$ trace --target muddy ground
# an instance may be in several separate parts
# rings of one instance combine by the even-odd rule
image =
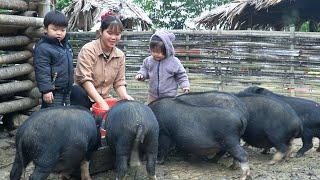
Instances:
[[[272,157],[274,150],[271,150],[270,154],[261,154],[259,149],[248,147],[245,148],[249,155],[250,165],[252,177],[254,179],[261,179],[272,180],[276,179],[301,180],[309,179],[314,180],[320,180],[320,153],[316,152],[319,142],[316,138],[314,140],[315,147],[306,153],[304,157],[298,158],[290,158],[275,165],[268,165],[267,163]],[[181,156],[175,157],[171,156],[168,161],[166,161],[164,165],[157,166],[156,173],[159,180],[197,179],[206,180],[206,179],[219,180],[238,179],[240,176],[240,170],[232,170],[228,167],[232,164],[232,159],[229,157],[224,157],[216,164],[206,162],[199,160],[188,160]],[[6,131],[0,129],[0,179],[9,179],[9,175],[13,160],[15,151],[14,144],[14,137],[10,137]],[[115,179],[115,172],[111,170],[104,173],[93,175],[93,179],[96,180]],[[135,175],[136,179],[146,179],[145,172],[142,168],[138,170],[131,170],[130,175],[127,179],[131,179]],[[301,139],[294,140],[294,153],[301,147]],[[32,171],[32,165],[26,169],[26,178]],[[50,175],[49,179],[55,180],[60,178],[58,175]]]

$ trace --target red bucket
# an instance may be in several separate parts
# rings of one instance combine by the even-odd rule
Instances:
[[[107,110],[100,108],[98,103],[94,103],[92,106],[92,111],[95,116],[98,116],[99,114],[107,112]],[[114,98],[109,98],[105,100],[108,105],[110,108],[115,105],[118,101],[118,99]]]

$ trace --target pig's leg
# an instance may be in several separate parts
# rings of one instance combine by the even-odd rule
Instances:
[[[22,164],[22,163],[26,164],[26,163],[28,164],[29,162],[22,162],[21,158],[20,157],[18,152],[16,152],[14,163],[11,170],[10,175],[10,179],[13,180],[19,180],[22,174],[24,166],[25,167],[27,166]]]
[[[81,180],[91,180],[91,179],[89,171],[89,162],[85,160],[81,162]]]
[[[302,148],[299,149],[296,155],[296,157],[302,157],[306,151],[310,150],[313,146],[312,141],[313,136],[311,132],[308,132],[308,130],[304,130],[302,137],[301,137],[303,144]]]
[[[161,133],[160,135],[159,133],[159,145],[158,149],[159,151],[158,158],[158,162],[159,164],[163,164],[168,153],[170,149],[171,141],[170,137],[166,135]]]
[[[156,179],[155,170],[156,163],[157,159],[158,149],[158,131],[151,133],[147,136],[145,140],[146,152],[147,163],[146,164],[146,168],[149,178],[154,180]]]
[[[50,175],[50,171],[51,169],[46,168],[38,166],[35,166],[35,168],[29,179],[30,180],[41,180],[48,179],[46,178]]]
[[[240,179],[242,180],[251,179],[250,173],[250,169],[248,161],[248,155],[246,151],[238,144],[239,145],[237,145],[233,147],[229,147],[227,150],[233,158],[240,162],[240,166],[242,171],[242,175]],[[233,164],[232,166],[237,166]],[[235,161],[234,162],[235,164]]]
[[[129,156],[131,152],[131,148],[133,144],[129,142],[129,138],[119,138],[117,143],[116,146],[116,160],[117,178],[118,180],[124,179],[126,174],[128,170],[128,164]]]

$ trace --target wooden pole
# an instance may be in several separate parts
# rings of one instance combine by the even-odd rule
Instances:
[[[2,68],[0,68],[0,80],[12,78],[20,76],[29,74],[30,73],[34,70],[33,66],[27,63],[23,63],[25,64],[16,65]]]
[[[22,16],[12,15],[8,15],[0,14],[0,24],[5,25],[13,25],[18,26],[31,27],[29,26],[35,27],[39,27],[43,26],[43,18],[32,17]]]
[[[8,102],[4,102],[0,103],[0,114],[5,114],[13,112],[26,110],[34,107],[39,104],[39,103],[38,99],[26,98],[21,98],[23,99],[13,100]]]
[[[0,37],[0,49],[16,46],[20,47],[28,45],[31,41],[27,36],[14,36],[10,37]]]
[[[9,94],[17,93],[18,92],[31,90],[36,85],[30,80],[26,80],[22,81],[15,81],[13,82],[0,84],[0,96],[6,95]]]
[[[0,0],[0,8],[4,9],[8,9],[20,11],[26,11],[28,9],[28,5],[25,1],[19,0]]]
[[[26,50],[26,51],[15,52],[7,55],[4,55],[0,56],[0,64],[14,63],[25,60],[32,57],[32,53],[31,52]]]
[[[47,13],[50,11],[50,2],[51,4],[50,0],[40,0],[39,4],[38,5],[38,11],[39,17],[44,17],[46,14]]]
[[[294,71],[294,66],[291,66],[290,69],[290,95],[294,97],[295,95],[295,81],[294,76],[295,78]],[[290,28],[290,37],[291,39],[290,50],[293,50],[294,49],[295,33],[295,27],[293,26],[291,27]],[[290,59],[293,60],[296,58],[293,56],[291,56]]]

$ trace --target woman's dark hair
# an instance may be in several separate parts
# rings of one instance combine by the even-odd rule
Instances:
[[[111,31],[120,33],[122,32],[124,28],[122,23],[119,18],[114,15],[110,15],[108,14],[104,16],[102,16],[101,26],[100,27],[101,31],[105,31],[104,30],[109,28]]]
[[[153,35],[150,41],[149,46],[150,50],[160,50],[165,57],[166,55],[166,50],[165,45],[161,39],[161,38],[155,35],[154,37]]]
[[[68,18],[62,13],[58,11],[51,11],[47,13],[44,18],[44,27],[46,28],[51,24],[57,26],[63,27],[67,27],[68,25]]]

